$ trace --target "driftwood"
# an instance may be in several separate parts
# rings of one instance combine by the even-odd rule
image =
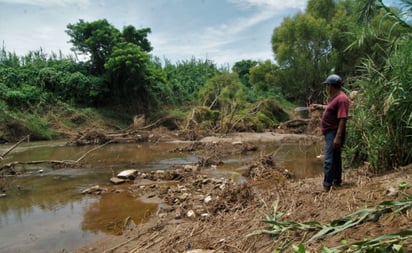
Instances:
[[[145,142],[149,140],[150,136],[154,135],[149,131],[152,129],[160,126],[165,123],[169,125],[170,128],[177,129],[178,125],[176,121],[171,121],[175,118],[171,118],[173,117],[159,119],[147,125],[144,125],[145,121],[144,116],[135,116],[133,125],[132,123],[129,127],[114,132],[110,132],[101,130],[94,130],[82,132],[78,132],[77,136],[76,136],[67,144],[80,146],[81,145],[99,145],[110,141],[114,143],[132,143]]]
[[[70,145],[74,145],[78,146],[85,145],[100,145],[108,142],[115,143],[128,143],[143,142],[148,140],[149,132],[147,131],[138,131],[132,129],[128,129],[120,131],[114,133],[110,133],[96,130],[84,132],[79,132],[77,136],[67,143]]]
[[[310,120],[311,119],[294,119],[292,120],[287,121],[283,124],[287,127],[290,128],[305,127],[309,124]]]
[[[28,135],[24,137],[15,144],[10,148],[4,152],[4,153],[0,155],[0,160],[1,162],[8,153],[9,153],[25,140],[27,139],[28,141],[30,136]]]
[[[107,142],[88,151],[79,158],[76,160],[48,160],[28,161],[17,161],[13,162],[3,165],[0,167],[0,171],[4,170],[5,169],[11,169],[18,165],[28,165],[45,164],[58,165],[67,166],[71,166],[79,164],[81,160],[83,160],[87,155],[96,150],[99,149],[112,142],[111,140]],[[13,149],[19,145],[22,141],[23,140],[21,140],[13,146]],[[12,149],[9,149],[7,153],[9,153]]]

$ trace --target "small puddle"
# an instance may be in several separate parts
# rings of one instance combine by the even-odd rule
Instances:
[[[131,221],[136,224],[146,221],[148,219],[152,212],[156,210],[157,204],[144,203],[134,198],[127,192],[119,192],[121,193],[103,194],[98,202],[93,203],[89,206],[84,214],[84,218],[81,227],[83,231],[89,231],[97,233],[103,232],[109,234],[121,235],[123,231]]]
[[[0,198],[0,252],[43,252],[61,252],[74,250],[99,239],[109,234],[120,234],[125,226],[130,220],[136,223],[143,222],[158,208],[158,204],[139,201],[128,193],[126,184],[123,192],[98,195],[82,195],[81,191],[92,186],[110,187],[109,178],[122,170],[131,168],[143,170],[166,169],[174,165],[194,164],[198,160],[193,154],[169,152],[183,143],[160,143],[155,145],[146,143],[143,144],[124,144],[108,145],[90,154],[83,161],[86,167],[74,168],[54,169],[40,165],[25,167],[27,175],[15,177],[6,177],[0,178],[0,187],[7,187],[7,196]],[[268,154],[274,151],[277,165],[289,170],[299,178],[309,177],[322,174],[322,161],[316,159],[316,155],[320,154],[320,144],[282,144],[281,146],[267,143],[264,150],[245,155],[235,155],[226,159],[223,165],[211,170],[211,175],[217,177],[234,177],[241,180],[241,168],[247,167],[248,163],[263,153]],[[22,144],[10,153],[1,164],[5,164],[12,161],[60,160],[76,160],[93,147],[67,147],[61,142],[40,142]],[[1,154],[12,145],[0,145]]]

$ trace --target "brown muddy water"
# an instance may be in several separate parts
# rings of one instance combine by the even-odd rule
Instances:
[[[157,204],[142,202],[128,194],[127,190],[114,194],[105,194],[101,196],[91,195],[82,195],[81,191],[88,187],[96,185],[104,186],[109,184],[109,177],[125,169],[152,170],[167,169],[173,166],[196,163],[197,159],[196,154],[169,152],[185,144],[179,143],[163,143],[153,144],[146,143],[142,144],[118,144],[108,145],[89,154],[82,162],[86,166],[78,168],[53,169],[49,167],[39,166],[28,166],[23,169],[24,175],[0,178],[0,187],[6,188],[6,197],[0,197],[0,252],[61,252],[69,252],[94,241],[107,235],[120,233],[126,219],[132,219],[135,223],[142,222],[153,212],[158,208]],[[286,143],[282,145],[265,143],[263,150],[245,155],[238,155],[224,159],[224,165],[215,170],[211,170],[211,174],[216,177],[225,177],[230,176],[241,167],[247,166],[248,161],[254,159],[262,152],[276,152],[276,162],[278,166],[288,169],[299,178],[315,176],[322,173],[322,161],[315,157],[322,152],[319,144]],[[9,154],[1,164],[6,164],[13,161],[60,160],[76,160],[93,147],[66,147],[64,142],[34,142],[21,144]],[[0,145],[0,154],[12,146],[10,145]]]

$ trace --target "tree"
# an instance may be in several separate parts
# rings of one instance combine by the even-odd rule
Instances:
[[[250,71],[250,76],[249,83],[250,81],[252,87],[256,90],[260,90],[265,91],[279,89],[278,77],[278,73],[279,67],[275,64],[270,61],[271,60],[267,60],[265,61],[260,63],[256,66],[251,68]]]
[[[306,13],[311,15],[316,18],[320,18],[324,19],[328,22],[330,22],[336,15],[336,1],[334,0],[309,0],[306,9]]]
[[[70,42],[73,44],[73,50],[90,56],[90,60],[92,68],[91,73],[105,78],[106,81],[101,82],[101,87],[94,86],[91,90],[96,91],[105,91],[107,86],[109,92],[102,102],[107,105],[111,105],[116,104],[121,105],[133,112],[143,113],[157,103],[159,94],[154,94],[156,89],[158,91],[165,89],[158,89],[159,83],[164,83],[164,79],[159,72],[152,68],[151,59],[149,52],[153,49],[150,42],[147,37],[151,31],[150,28],[146,28],[138,30],[131,25],[123,27],[122,33],[113,26],[105,19],[92,22],[86,22],[82,20],[75,24],[69,24],[67,32],[71,38]],[[155,83],[157,88],[149,87]]]
[[[243,84],[247,87],[249,87],[251,86],[249,82],[250,70],[251,68],[256,66],[258,62],[257,61],[249,60],[244,60],[236,62],[232,68],[232,71],[236,72],[238,75]]]
[[[70,41],[73,45],[72,51],[77,51],[90,57],[94,73],[101,74],[104,72],[104,65],[106,62],[107,58],[112,52],[115,45],[122,42],[132,43],[140,47],[142,51],[149,52],[153,49],[152,48],[147,36],[151,31],[148,27],[137,31],[133,26],[127,26],[123,28],[123,34],[105,19],[90,22],[86,22],[80,18],[79,23],[67,25],[67,34],[71,37]]]
[[[319,85],[326,74],[329,73],[334,64],[331,60],[332,48],[329,38],[330,32],[330,25],[322,18],[316,18],[309,14],[304,14],[300,13],[291,18],[285,18],[281,26],[275,29],[272,36],[272,48],[275,53],[276,59],[282,72],[280,82],[281,90],[285,97],[299,103],[307,103],[318,95]]]
[[[358,66],[365,57],[371,58],[379,66],[383,66],[385,62],[385,48],[391,44],[385,37],[386,30],[393,34],[402,33],[402,29],[393,25],[395,21],[406,26],[398,19],[389,19],[384,12],[385,8],[381,1],[373,1],[365,0],[361,1],[347,0],[338,1],[328,0],[309,0],[305,13],[300,13],[292,17],[285,18],[282,24],[274,30],[272,37],[272,48],[280,68],[279,76],[281,80],[282,92],[289,99],[299,103],[323,102],[323,87],[321,83],[325,77],[333,72],[338,73],[346,80],[350,76],[360,75]],[[376,8],[371,8],[372,4],[378,4]],[[362,18],[361,14],[365,15],[367,13],[367,17]]]
[[[222,110],[222,114],[225,115],[232,113],[236,110],[239,109],[238,106],[244,104],[245,100],[243,85],[238,78],[237,74],[233,73],[223,72],[208,80],[205,85],[199,92],[199,97],[203,99],[203,105],[208,107],[213,110]]]
[[[141,50],[146,52],[148,53],[152,51],[153,47],[152,47],[150,42],[147,38],[148,34],[152,32],[150,28],[146,28],[138,30],[133,27],[134,26],[128,25],[130,26],[125,26],[122,33],[123,39],[125,42],[132,43],[136,45],[140,46]]]
[[[150,57],[146,52],[142,51],[140,47],[132,43],[122,42],[116,45],[107,60],[105,66],[111,77],[110,87],[109,88],[112,93],[112,98],[116,100],[115,102],[125,105],[125,102],[128,107],[133,106],[132,102],[139,104],[142,108],[145,104],[143,101],[147,102],[148,97],[145,81],[145,74]],[[137,110],[141,112],[144,110]]]
[[[207,81],[214,76],[219,72],[216,66],[212,61],[208,60],[204,60],[193,58],[192,59],[178,62],[174,65],[167,61],[163,70],[166,74],[167,80],[173,93],[174,98],[175,102],[179,105],[191,104],[196,101],[197,101],[199,93],[197,92],[204,86]]]
[[[92,22],[85,22],[81,18],[77,24],[71,24],[67,25],[68,30],[66,30],[67,34],[71,37],[70,41],[73,45],[72,51],[77,51],[90,57],[93,68],[93,73],[102,74],[104,71],[104,65],[108,56],[110,55],[113,48],[120,40],[121,33],[105,19]]]

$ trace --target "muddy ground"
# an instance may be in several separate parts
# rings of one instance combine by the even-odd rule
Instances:
[[[328,247],[341,246],[344,239],[348,244],[406,230],[412,227],[411,209],[393,214],[390,208],[371,221],[365,221],[336,234],[324,236],[310,242],[308,241],[317,231],[289,230],[277,236],[266,234],[253,234],[257,231],[262,230],[274,231],[273,227],[262,221],[268,216],[278,214],[277,221],[302,223],[313,221],[326,224],[364,208],[375,208],[384,201],[404,200],[412,194],[412,165],[406,166],[384,175],[375,175],[365,166],[361,168],[345,170],[343,186],[333,187],[330,192],[322,191],[322,174],[314,178],[296,179],[287,171],[276,166],[276,152],[269,154],[260,153],[259,158],[252,162],[247,167],[237,170],[245,181],[239,182],[239,175],[235,172],[231,178],[217,179],[210,176],[209,170],[219,166],[220,159],[228,154],[247,152],[260,152],[259,147],[254,141],[260,138],[286,138],[283,134],[263,133],[265,134],[244,134],[229,138],[213,137],[181,146],[176,152],[203,152],[203,158],[199,163],[161,172],[139,173],[135,179],[127,184],[127,189],[134,197],[148,201],[161,203],[157,211],[149,215],[149,220],[143,223],[128,220],[125,224],[123,234],[119,236],[109,236],[75,251],[79,253],[92,252],[251,252],[271,252],[282,247],[289,253],[292,249],[292,245],[303,243],[307,252],[320,252],[323,244]],[[402,242],[408,250],[412,250],[412,240],[410,235],[407,240]],[[297,137],[291,134],[284,140]],[[110,191],[101,194],[116,194]]]

